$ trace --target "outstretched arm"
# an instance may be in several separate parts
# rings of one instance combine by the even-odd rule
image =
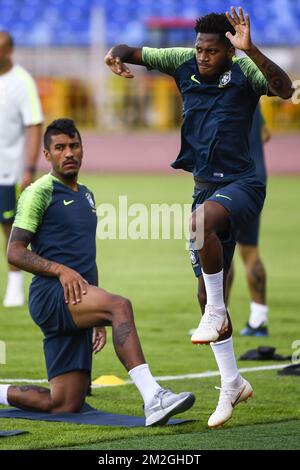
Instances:
[[[120,45],[112,48],[107,54],[105,58],[106,63],[115,74],[128,78],[134,77],[130,70],[125,64],[124,62],[147,67],[150,70],[156,70],[172,76],[176,70],[181,64],[195,56],[195,48],[153,48],[149,47],[135,48],[124,45]]]
[[[234,47],[243,51],[248,55],[261,71],[267,80],[269,89],[271,93],[285,99],[289,99],[292,95],[294,91],[291,80],[285,72],[276,64],[269,59],[252,43],[250,33],[250,19],[248,14],[244,17],[243,9],[239,7],[237,15],[235,8],[231,7],[231,14],[227,11],[226,16],[236,32],[234,36],[230,32],[226,32],[226,36],[230,41]]]
[[[145,65],[142,60],[142,48],[130,47],[124,44],[115,46],[109,50],[105,57],[105,62],[111,70],[115,74],[122,76],[126,78],[133,78],[134,76],[129,68],[124,64],[127,63],[138,65]]]
[[[34,233],[20,228],[14,227],[9,240],[7,252],[7,257],[10,264],[14,265],[23,270],[35,274],[52,277],[58,277],[64,289],[65,302],[75,304],[80,302],[82,298],[82,295],[86,294],[87,288],[87,281],[81,277],[81,275],[75,271],[63,265],[46,259],[40,256],[28,249],[28,245],[33,241]]]

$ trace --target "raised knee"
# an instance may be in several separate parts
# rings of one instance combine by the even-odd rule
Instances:
[[[115,300],[113,308],[113,313],[120,315],[132,316],[132,305],[129,299],[119,296]]]

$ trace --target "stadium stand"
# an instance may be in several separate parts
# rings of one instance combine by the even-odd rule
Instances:
[[[198,16],[212,11],[221,12],[227,6],[224,0],[183,0],[163,0],[156,2],[149,0],[91,0],[49,0],[45,2],[38,0],[1,0],[0,7],[0,29],[8,29],[15,38],[18,45],[27,46],[88,46],[90,42],[89,28],[92,9],[97,8],[102,8],[106,22],[106,45],[114,44],[116,37],[129,43],[142,44],[148,40],[148,34],[145,23],[149,17],[159,17],[193,19]],[[251,15],[253,35],[256,39],[257,43],[267,45],[297,45],[300,41],[300,0],[272,0],[272,2],[263,2],[259,0],[243,0],[242,5]],[[177,30],[170,37],[171,45],[176,45],[186,39],[186,35]],[[192,33],[191,42],[195,38]],[[231,7],[229,1],[227,7]]]

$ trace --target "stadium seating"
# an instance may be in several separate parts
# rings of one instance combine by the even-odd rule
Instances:
[[[150,0],[50,0],[46,2],[41,0],[0,0],[0,29],[8,30],[14,35],[17,45],[30,46],[39,46],[43,45],[58,46],[70,45],[85,46],[90,44],[90,29],[91,13],[94,8],[102,9],[106,25],[105,39],[107,46],[122,41],[137,45],[143,45],[149,39],[146,22],[149,17],[181,18],[192,19],[212,11],[221,12],[232,3],[222,0],[161,0],[157,2]],[[259,44],[270,45],[295,45],[300,43],[300,0],[272,0],[272,2],[263,2],[259,0],[244,0],[240,3],[251,14],[252,22],[253,36]],[[178,31],[174,31],[170,36],[171,44],[177,45],[187,38]]]

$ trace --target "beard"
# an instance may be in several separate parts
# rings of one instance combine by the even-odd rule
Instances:
[[[71,171],[73,172],[64,173],[62,172],[61,174],[64,179],[71,180],[77,177],[78,173],[78,171]]]

